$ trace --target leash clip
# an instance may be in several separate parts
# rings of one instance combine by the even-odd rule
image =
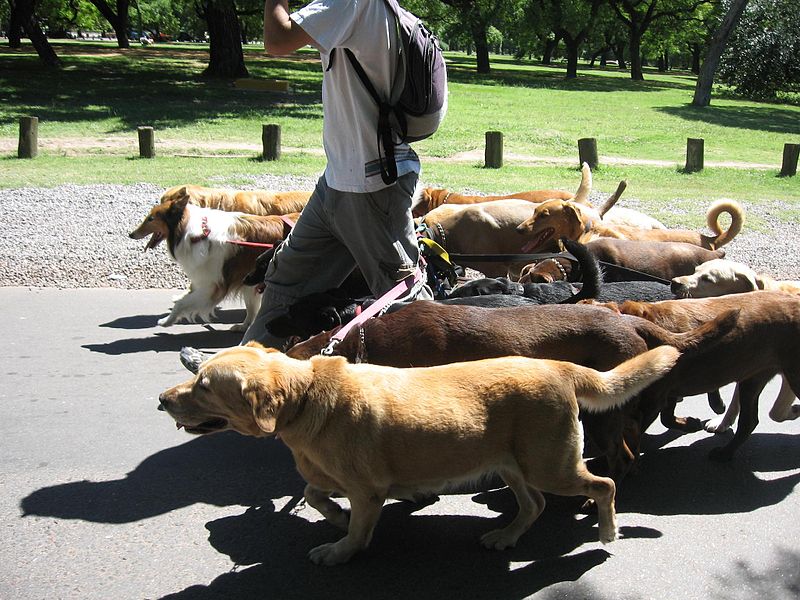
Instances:
[[[320,352],[321,355],[326,356],[332,356],[336,347],[339,343],[340,340],[335,338],[331,338],[328,343]]]

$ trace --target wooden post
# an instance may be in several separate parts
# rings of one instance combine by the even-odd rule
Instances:
[[[487,131],[485,134],[485,168],[501,168],[503,164],[503,133],[498,131]]]
[[[583,138],[578,140],[579,160],[579,165],[583,165],[583,163],[587,163],[593,172],[599,166],[599,162],[597,148],[597,143],[595,138]]]
[[[274,124],[262,124],[262,143],[263,149],[262,156],[262,160],[267,161],[272,161],[279,160],[281,156],[281,129],[280,125]]]
[[[800,144],[785,143],[783,151],[783,158],[780,176],[795,176],[797,172],[798,160],[800,157]]]
[[[687,145],[686,160],[684,172],[689,173],[701,171],[704,167],[704,139],[700,138],[687,138]]]
[[[35,158],[38,153],[38,117],[24,116],[19,118],[19,131],[18,154],[18,158]]]
[[[152,126],[142,126],[137,128],[139,145],[139,154],[141,158],[155,158],[154,130]]]

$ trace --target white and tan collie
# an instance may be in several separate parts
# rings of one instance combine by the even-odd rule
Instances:
[[[162,202],[153,207],[145,220],[128,235],[135,240],[150,236],[145,249],[153,248],[166,239],[169,254],[182,269],[190,281],[190,287],[186,293],[175,299],[174,306],[168,315],[157,322],[162,326],[169,326],[183,318],[191,320],[198,318],[208,319],[218,304],[226,298],[239,297],[244,301],[247,313],[245,321],[233,327],[235,331],[244,331],[253,320],[259,309],[260,297],[255,287],[244,285],[242,280],[254,266],[258,255],[265,251],[265,247],[252,247],[231,242],[254,242],[264,244],[276,244],[285,238],[300,213],[281,216],[261,216],[202,207],[192,204],[185,197],[179,200]]]

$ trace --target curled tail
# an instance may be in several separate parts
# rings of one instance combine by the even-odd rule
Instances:
[[[576,371],[573,375],[576,394],[580,407],[590,412],[603,412],[620,406],[671,370],[681,354],[676,348],[669,346],[660,346],[625,361],[610,371],[602,372],[575,365]]]
[[[558,303],[561,304],[574,304],[582,300],[598,298],[603,282],[603,277],[599,262],[593,254],[588,250],[586,246],[578,242],[564,238],[561,241],[568,252],[574,256],[578,261],[583,284],[581,290],[576,294]]]
[[[730,242],[742,229],[744,222],[744,211],[742,207],[738,202],[731,200],[719,200],[711,205],[707,213],[707,226],[714,232],[715,236],[709,239],[711,249],[716,249]],[[718,221],[722,213],[727,213],[731,219],[730,227],[723,232]]]

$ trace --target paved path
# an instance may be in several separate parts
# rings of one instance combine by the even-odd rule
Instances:
[[[499,511],[513,510],[513,501],[504,489],[447,495],[426,508],[396,502],[386,506],[370,549],[347,565],[331,569],[314,566],[304,556],[312,546],[336,539],[339,534],[297,501],[303,487],[286,448],[274,440],[257,440],[229,433],[195,439],[176,429],[172,421],[156,409],[158,393],[187,377],[176,356],[183,344],[213,349],[238,343],[238,335],[225,332],[241,311],[223,311],[224,325],[180,325],[164,331],[154,324],[167,309],[173,292],[162,290],[35,290],[0,287],[2,356],[0,443],[0,599],[263,598],[566,598],[621,599],[796,598],[800,583],[800,489],[799,423],[773,424],[764,415],[777,389],[770,385],[761,423],[734,463],[719,465],[706,460],[707,451],[722,441],[704,433],[679,437],[653,426],[639,474],[629,479],[617,498],[622,539],[605,547],[598,543],[595,519],[574,516],[574,502],[553,498],[540,519],[514,550],[496,553],[482,549],[476,539],[493,526]],[[679,413],[710,417],[704,400],[693,398],[679,405]]]

